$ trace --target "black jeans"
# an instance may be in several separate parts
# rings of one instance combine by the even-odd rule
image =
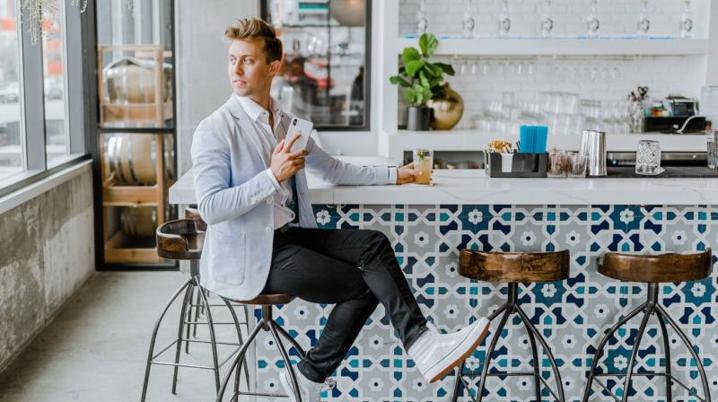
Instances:
[[[307,378],[321,383],[334,372],[346,355],[363,326],[380,302],[385,308],[396,332],[406,351],[426,328],[426,321],[397,262],[390,242],[384,234],[378,231],[342,229],[338,230],[290,228],[284,232],[275,230],[272,265],[263,293],[287,293],[309,302],[336,304],[317,343],[299,364],[299,369]]]

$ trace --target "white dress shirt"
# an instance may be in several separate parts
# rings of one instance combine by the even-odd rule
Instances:
[[[272,153],[279,140],[283,139],[286,134],[279,126],[282,116],[280,105],[275,99],[270,98],[270,107],[273,117],[273,127],[270,127],[269,120],[269,113],[249,97],[242,97],[234,94],[238,99],[242,107],[252,121],[262,145],[262,151],[268,166],[270,165]],[[294,218],[295,214],[287,205],[292,199],[292,192],[290,182],[291,178],[279,183],[270,168],[266,168],[265,172],[271,179],[277,191],[273,196],[274,210],[274,228],[278,229],[291,222]]]

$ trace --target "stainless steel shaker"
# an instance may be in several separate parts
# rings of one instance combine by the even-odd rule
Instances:
[[[591,130],[587,130],[582,133],[581,147],[579,152],[587,157],[588,171],[588,176],[607,176],[606,158],[607,156],[606,145],[606,136],[605,132]]]

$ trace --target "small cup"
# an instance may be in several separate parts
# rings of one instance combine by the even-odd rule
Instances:
[[[501,171],[504,173],[511,173],[512,171],[513,159],[514,154],[512,153],[501,153]]]
[[[433,155],[432,151],[424,149],[417,149],[413,151],[413,157],[414,169],[420,172],[415,177],[415,183],[427,185],[431,184],[431,180],[433,165]]]
[[[587,165],[588,159],[586,155],[576,152],[572,152],[567,155],[569,162],[568,177],[577,178],[582,178],[586,177]]]
[[[558,178],[565,177],[568,172],[568,167],[569,161],[567,155],[562,151],[554,150],[549,153],[549,165],[547,173],[547,177],[554,178]]]
[[[707,138],[707,166],[712,169],[716,169],[717,165],[716,163],[718,158],[718,145],[712,137]]]
[[[635,172],[636,174],[653,175],[661,174],[660,162],[661,164],[661,154],[660,143],[655,140],[641,140],[638,144]]]

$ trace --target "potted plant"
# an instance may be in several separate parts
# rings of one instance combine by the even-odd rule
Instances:
[[[407,129],[412,130],[428,130],[431,124],[432,112],[430,104],[433,99],[439,99],[444,98],[448,87],[444,81],[444,74],[455,75],[453,67],[449,64],[437,62],[432,63],[428,60],[434,53],[438,45],[438,39],[432,33],[423,33],[419,39],[419,49],[412,47],[405,48],[402,53],[402,64],[397,75],[390,77],[390,82],[403,88],[405,99],[409,103]]]

